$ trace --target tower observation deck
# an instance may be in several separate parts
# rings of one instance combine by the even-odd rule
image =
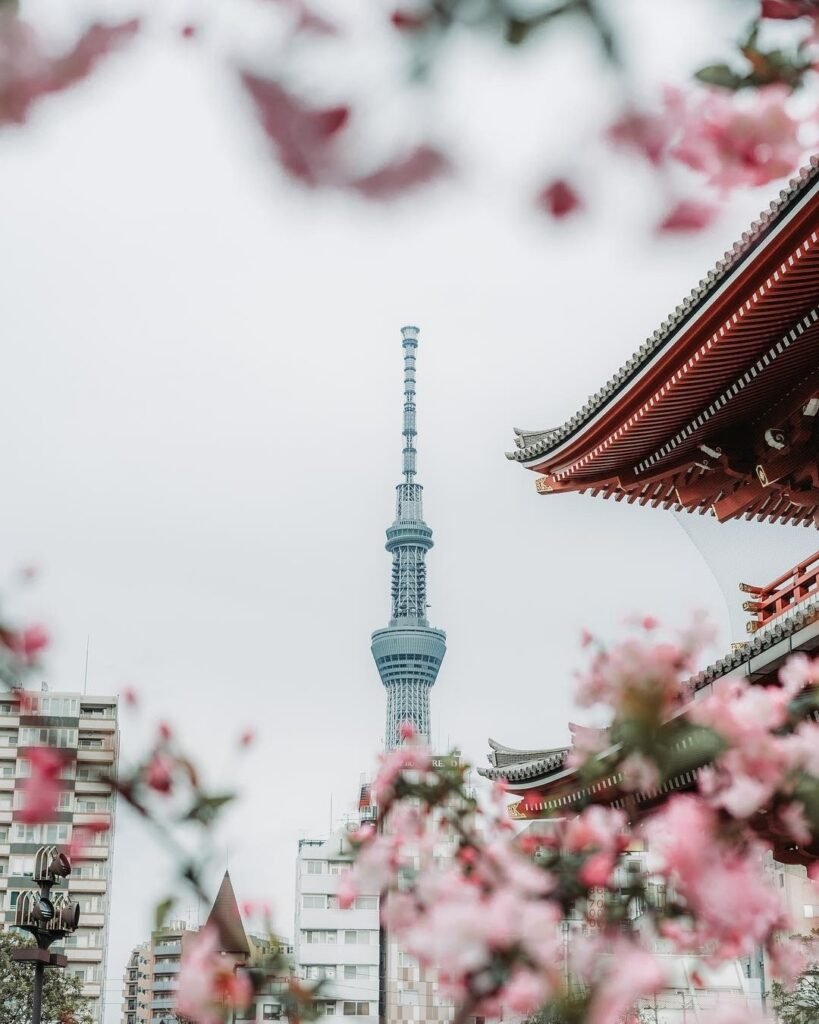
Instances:
[[[419,734],[430,740],[429,690],[435,683],[446,649],[446,636],[443,631],[430,627],[426,615],[427,604],[426,553],[433,546],[432,531],[423,519],[422,486],[416,482],[416,417],[415,394],[418,327],[402,327],[402,344],[404,352],[403,461],[403,480],[396,488],[396,518],[387,531],[386,550],[392,554],[391,615],[388,627],[373,632],[371,648],[382,682],[387,691],[387,712],[385,746],[389,751],[400,744],[400,727],[405,720],[411,722]]]

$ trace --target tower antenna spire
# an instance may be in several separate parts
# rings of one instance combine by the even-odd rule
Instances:
[[[413,483],[416,472],[416,462],[417,454],[415,446],[416,428],[416,411],[415,398],[416,376],[416,354],[418,342],[418,328],[412,326],[402,327],[402,345],[404,352],[404,397],[403,430],[404,439],[403,462],[404,482],[409,485]]]
[[[387,723],[385,746],[390,750],[400,744],[400,729],[407,720],[421,736],[430,739],[429,691],[435,682],[446,650],[446,637],[443,631],[430,627],[426,614],[427,606],[426,554],[433,546],[432,531],[423,518],[422,487],[416,480],[416,359],[419,331],[414,325],[401,328],[404,366],[403,443],[403,479],[396,489],[396,517],[388,529],[386,547],[392,556],[391,613],[389,625],[373,634],[371,649],[383,684],[387,691]]]

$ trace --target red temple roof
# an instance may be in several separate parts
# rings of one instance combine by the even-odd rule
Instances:
[[[772,206],[612,380],[563,426],[549,431],[516,431],[518,450],[508,456],[543,475],[536,483],[541,494],[572,490],[715,515],[721,521],[739,517],[812,525],[819,512],[819,221],[819,160],[814,159]]]

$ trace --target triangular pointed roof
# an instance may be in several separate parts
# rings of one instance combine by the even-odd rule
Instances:
[[[250,949],[229,872],[226,870],[215,900],[205,926],[213,926],[218,934],[220,952],[248,956]]]

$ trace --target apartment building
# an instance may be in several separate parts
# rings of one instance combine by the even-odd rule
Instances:
[[[338,901],[339,876],[351,866],[351,853],[347,842],[348,828],[343,827],[324,840],[303,839],[298,843],[294,953],[297,974],[304,980],[324,982],[316,1005],[322,1015],[338,1017],[343,1021],[355,1019],[360,1024],[377,1024],[379,1013],[379,977],[380,943],[378,895],[360,895],[350,909],[340,909]]]
[[[49,692],[44,683],[41,692],[27,694],[23,704],[10,694],[0,698],[0,921],[6,929],[12,924],[19,894],[31,887],[35,853],[39,847],[50,843],[63,848],[71,842],[74,829],[103,821],[109,828],[92,834],[81,858],[75,858],[67,890],[81,908],[80,927],[53,949],[65,952],[69,962],[67,970],[79,976],[95,1021],[102,1022],[105,997],[106,962],[115,812],[115,797],[109,783],[100,779],[100,772],[116,770],[118,746],[118,698],[86,695],[68,692]],[[59,749],[65,757],[58,808],[51,823],[32,825],[19,820],[23,797],[19,784],[31,774],[30,750],[47,745]]]
[[[122,1024],[146,1024],[163,1021],[167,1024],[174,1024],[177,1020],[174,1010],[177,984],[184,949],[197,933],[196,929],[190,929],[185,921],[172,921],[162,928],[152,932],[149,940],[134,948],[129,957],[124,973],[122,1017]]]
[[[274,946],[283,958],[282,966],[273,976],[267,979],[258,993],[253,1004],[245,1010],[238,1011],[235,1016],[236,1021],[250,1022],[279,1021],[285,1023],[288,1019],[284,1011],[283,993],[288,987],[293,975],[293,945],[285,938],[278,936],[259,936],[248,933],[247,938],[250,949],[250,963],[261,959],[273,951]]]
[[[179,1024],[175,1008],[179,974],[187,948],[199,933],[199,928],[190,927],[186,921],[174,921],[152,932],[149,940],[135,947],[128,958],[123,978],[122,1024]],[[239,964],[252,964],[263,959],[274,945],[285,953],[285,962],[277,975],[267,980],[250,1006],[235,1012],[235,1021],[253,1021],[284,1020],[282,992],[287,986],[292,975],[292,945],[285,939],[275,936],[258,936],[246,934],[229,873],[225,873],[206,924],[215,927],[219,935],[221,952]]]

